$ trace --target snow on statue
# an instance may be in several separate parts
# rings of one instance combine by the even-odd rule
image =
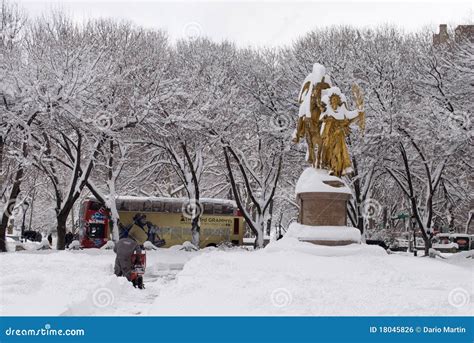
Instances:
[[[326,68],[322,65],[315,62],[312,72],[304,80],[300,93],[299,100],[300,106],[297,127],[293,135],[293,142],[298,143],[304,136],[307,144],[307,161],[313,166],[319,169],[328,169],[332,175],[340,176],[350,172],[351,166],[348,150],[344,139],[350,132],[350,124],[357,121],[361,129],[364,129],[363,97],[360,90],[355,84],[352,88],[358,110],[348,110],[347,105],[347,100],[338,87],[333,87],[330,78],[326,73]],[[317,159],[314,151],[317,145]]]

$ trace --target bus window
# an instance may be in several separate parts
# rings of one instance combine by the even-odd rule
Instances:
[[[155,202],[152,204],[152,208],[154,212],[161,212],[162,210],[162,203],[160,202]]]
[[[144,203],[143,210],[146,211],[150,211],[150,213],[153,209],[153,202],[150,200],[146,200]]]
[[[130,211],[142,211],[143,204],[142,202],[132,201],[131,201],[128,206]]]
[[[170,211],[173,213],[178,213],[182,212],[182,205],[178,203],[174,203],[170,204]]]
[[[91,201],[89,201],[89,207],[88,209],[93,211],[97,211],[101,210],[102,206],[99,202]]]
[[[239,220],[238,218],[234,218],[234,224],[233,233],[234,235],[238,235],[239,233]]]
[[[124,201],[117,200],[116,202],[116,206],[117,210],[125,210]]]

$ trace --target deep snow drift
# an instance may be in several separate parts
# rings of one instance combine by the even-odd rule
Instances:
[[[116,277],[113,273],[115,254],[112,250],[87,249],[78,251],[59,251],[52,250],[34,251],[0,254],[0,315],[132,315],[145,314],[148,307],[159,294],[161,288],[171,281],[187,260],[199,254],[195,252],[186,252],[171,248],[154,251],[147,251],[147,271],[145,277],[145,290],[134,289],[126,279]]]
[[[147,252],[147,271],[145,277],[146,290],[137,290],[122,278],[114,277],[112,268],[115,255],[112,251],[93,249],[78,251],[29,251],[0,254],[0,315],[302,315],[472,315],[472,260],[461,256],[445,260],[389,254],[379,247],[354,244],[343,247],[328,247],[299,242],[292,238],[285,238],[259,251],[248,251],[238,248],[223,251],[215,248],[202,249],[198,252],[187,252],[178,248],[162,249]]]
[[[271,244],[261,251],[249,252],[215,252],[201,255],[188,262],[178,275],[176,285],[164,289],[153,305],[150,314],[157,315],[362,315],[471,315],[473,307],[469,300],[472,296],[472,259],[464,266],[453,265],[440,260],[388,254],[380,247],[354,244],[342,247],[329,247],[300,242],[293,238],[285,238]]]

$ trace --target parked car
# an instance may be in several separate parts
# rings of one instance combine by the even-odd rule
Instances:
[[[450,253],[455,253],[461,251],[474,250],[474,235],[455,233],[450,234],[448,233],[442,233],[433,237],[432,242],[432,248],[441,252]]]

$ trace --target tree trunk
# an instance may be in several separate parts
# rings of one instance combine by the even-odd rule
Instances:
[[[192,236],[192,244],[199,248],[200,244],[200,214],[199,214],[195,216],[193,214],[192,222],[192,226],[191,230]]]
[[[474,215],[474,211],[472,210],[470,210],[469,213],[467,223],[466,221],[465,232],[467,234],[469,234],[470,225],[473,219]]]
[[[0,137],[0,185],[4,185],[3,167],[3,163],[4,145],[5,145],[3,137]]]
[[[258,228],[256,232],[256,239],[254,245],[254,249],[259,249],[264,247],[264,239],[265,225],[264,216],[257,212],[256,217],[256,222],[258,226]]]
[[[261,231],[257,233],[257,235],[254,246],[255,249],[260,249],[264,247],[264,235],[262,231]]]
[[[431,238],[427,236],[426,235],[426,239],[425,236],[423,236],[425,245],[424,250],[425,256],[429,256],[429,250],[431,247]]]
[[[11,190],[10,195],[7,200],[7,205],[3,211],[2,215],[2,219],[0,225],[0,252],[7,252],[6,245],[6,235],[7,227],[11,213],[16,202],[16,200],[20,192],[20,188],[23,175],[24,171],[23,167],[20,167],[17,171],[13,185]]]
[[[65,250],[66,246],[65,245],[65,238],[67,227],[67,221],[74,204],[74,199],[69,199],[64,205],[62,209],[57,216],[57,250]]]
[[[65,250],[65,244],[66,226],[68,215],[68,213],[61,212],[57,217],[57,250]]]
[[[120,237],[119,237],[120,235],[118,223],[118,218],[113,218],[113,216],[111,220],[112,222],[112,239],[115,243],[116,242],[118,241]]]
[[[2,220],[0,226],[0,252],[5,252],[7,251],[6,246],[6,235],[7,227],[9,219],[9,216],[7,215],[7,211],[5,211],[2,216]]]
[[[266,232],[269,237],[271,234],[272,217],[273,213],[273,199],[272,199],[269,206],[269,211],[268,218],[266,224]]]
[[[362,214],[362,204],[360,203],[358,203],[356,204],[358,209],[357,214],[357,228],[360,230],[361,234],[364,234],[364,218]]]

